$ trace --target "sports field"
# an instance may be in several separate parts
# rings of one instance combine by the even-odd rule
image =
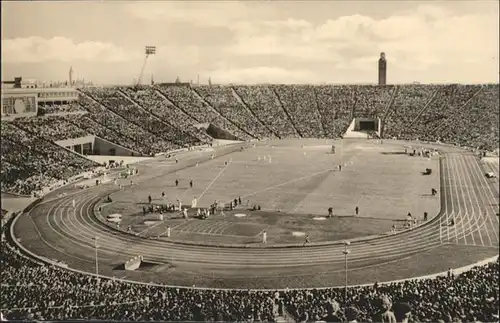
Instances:
[[[386,218],[369,216],[366,211],[377,212],[376,204],[369,208],[361,205],[363,198],[346,196],[346,200],[359,200],[360,213],[357,218],[337,211],[341,205],[332,204],[340,216],[320,221],[312,218],[325,216],[325,206],[316,208],[322,213],[314,215],[313,211],[303,214],[284,208],[280,213],[266,206],[264,198],[252,203],[263,203],[261,212],[249,211],[242,207],[224,215],[216,215],[206,220],[169,218],[179,216],[171,213],[166,220],[141,228],[139,222],[135,231],[138,236],[118,231],[103,220],[97,208],[110,194],[115,201],[104,208],[103,212],[120,211],[128,221],[145,219],[137,214],[147,200],[148,188],[165,189],[168,197],[176,192],[189,191],[189,197],[198,188],[202,204],[211,202],[214,197],[202,199],[217,190],[226,199],[232,198],[237,186],[227,177],[236,161],[253,162],[254,152],[274,150],[282,152],[288,150],[289,156],[308,156],[314,150],[319,158],[339,158],[319,149],[320,143],[307,141],[282,141],[273,148],[268,143],[238,153],[239,146],[218,148],[218,158],[210,159],[211,151],[190,152],[177,156],[179,163],[159,157],[139,165],[139,175],[121,181],[126,187],[122,191],[112,182],[83,190],[70,188],[50,194],[24,215],[18,217],[13,225],[13,234],[16,242],[27,251],[49,259],[62,261],[71,268],[91,272],[95,270],[96,240],[98,244],[99,274],[140,281],[187,286],[246,288],[320,287],[344,284],[343,272],[345,264],[343,244],[332,242],[350,237],[366,237],[362,239],[351,239],[349,259],[349,284],[400,279],[430,274],[473,263],[498,254],[498,179],[485,179],[487,165],[472,153],[451,147],[434,146],[443,150],[439,157],[439,185],[424,183],[435,177],[419,175],[432,162],[401,154],[405,143],[391,142],[381,145],[364,141],[353,142],[345,148],[343,159],[349,160],[341,172],[329,170],[331,178],[342,178],[344,172],[354,172],[352,178],[367,180],[350,169],[356,167],[356,160],[366,162],[368,178],[374,173],[379,177],[377,190],[387,189],[403,203],[409,203],[399,191],[419,192],[414,199],[432,203],[434,197],[428,197],[428,186],[440,188],[436,202],[440,200],[441,211],[433,218],[415,228],[395,234],[374,237],[365,236],[379,233],[394,214],[406,214],[410,203],[385,213]],[[295,166],[295,173],[280,177],[271,172],[247,177],[256,186],[237,192],[242,195],[272,187],[266,191],[271,201],[291,200],[290,188],[284,183],[282,193],[275,189],[279,183],[307,176],[306,167],[310,163],[304,163],[303,167]],[[172,183],[177,177],[184,186],[189,179],[178,174],[194,174],[205,167],[214,177],[199,175],[192,190],[185,186],[175,187]],[[123,267],[124,262],[138,255],[144,256],[144,262],[137,271],[126,271]],[[392,173],[376,172],[377,167],[396,162],[409,168],[397,167],[401,181]],[[324,181],[318,181],[316,186],[299,186],[309,193],[319,193]],[[399,183],[399,190],[384,187],[380,177]],[[268,244],[260,244],[260,230],[264,227],[269,230]],[[302,248],[305,236],[293,236],[293,229],[310,235],[310,243]],[[161,232],[168,224],[172,226],[172,236],[167,239]],[[282,165],[292,164],[294,158],[288,157]],[[371,157],[381,157],[375,162],[367,162]],[[430,219],[438,212],[429,210]],[[271,166],[280,157],[272,157]],[[224,162],[232,158],[232,162],[225,167]],[[292,187],[303,184],[298,179]],[[279,174],[283,171],[278,166],[275,171]],[[235,217],[236,212],[247,216]],[[303,201],[307,200],[309,194],[304,194]],[[419,211],[411,210],[417,217]],[[164,169],[161,173],[154,170]]]
[[[175,171],[175,161],[162,158],[149,161],[138,166],[140,173],[155,174],[154,178],[140,181],[131,186],[128,180],[121,180],[126,188],[110,195],[114,203],[103,206],[101,214],[105,216],[116,213],[123,214],[119,229],[126,230],[130,224],[132,231],[144,237],[166,238],[167,228],[171,227],[171,240],[223,244],[259,244],[262,240],[262,232],[266,230],[269,244],[300,243],[309,235],[311,241],[319,242],[334,241],[388,233],[395,222],[398,227],[403,224],[392,220],[405,220],[408,212],[422,220],[424,211],[432,217],[438,213],[440,205],[438,196],[431,196],[430,188],[439,188],[438,156],[430,159],[406,155],[402,145],[364,140],[325,141],[321,140],[289,140],[266,143],[211,160],[206,157],[205,162]],[[148,195],[152,196],[152,204],[164,204],[181,200],[183,205],[190,207],[192,199],[197,198],[197,207],[207,207],[215,201],[227,202],[239,197],[243,202],[234,210],[215,215],[203,220],[194,218],[197,209],[189,209],[189,220],[182,219],[179,212],[165,214],[164,221],[155,221],[156,216],[142,216],[142,208],[148,206]],[[425,168],[431,168],[435,171],[429,176],[421,175]],[[329,206],[333,208],[334,217],[327,218]],[[331,145],[336,144],[336,154],[331,154]],[[260,206],[262,211],[251,211],[252,206]],[[355,207],[359,207],[359,215],[355,215]],[[342,170],[338,170],[338,165],[343,165]],[[193,180],[193,188],[188,184]]]

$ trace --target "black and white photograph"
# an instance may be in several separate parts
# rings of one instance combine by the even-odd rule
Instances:
[[[41,1],[1,1],[1,162],[0,321],[157,322],[396,323],[428,322],[449,323],[500,323],[499,276],[500,218],[499,156],[500,66],[499,0],[313,0]]]

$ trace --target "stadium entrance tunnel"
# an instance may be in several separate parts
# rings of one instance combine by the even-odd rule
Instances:
[[[212,124],[208,124],[208,125],[205,130],[208,135],[215,139],[241,141],[241,139],[218,127]]]
[[[374,132],[378,132],[380,128],[380,119],[376,118],[356,118],[355,120],[354,131]]]
[[[355,117],[352,121],[343,136],[345,138],[381,138],[381,131],[382,127],[380,118],[372,117]]]

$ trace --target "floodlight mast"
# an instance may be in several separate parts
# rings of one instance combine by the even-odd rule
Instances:
[[[142,66],[140,74],[138,78],[136,86],[137,85],[138,87],[141,83],[144,71],[146,66],[147,60],[150,55],[155,55],[156,53],[156,46],[145,46],[145,59]]]

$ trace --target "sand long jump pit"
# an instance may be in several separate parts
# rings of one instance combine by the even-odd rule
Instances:
[[[430,188],[439,188],[439,167],[438,158],[412,157],[404,153],[404,144],[383,145],[376,141],[353,139],[343,141],[341,151],[339,142],[319,140],[287,140],[261,143],[257,146],[205,161],[197,166],[188,167],[175,172],[166,172],[164,167],[155,168],[155,164],[146,164],[147,171],[156,174],[153,178],[111,195],[114,203],[103,207],[103,215],[118,213],[123,215],[121,228],[131,227],[134,232],[146,237],[210,244],[242,244],[248,246],[261,246],[263,233],[267,231],[267,245],[303,243],[304,237],[293,232],[306,232],[314,242],[335,241],[385,233],[391,230],[394,220],[404,220],[408,212],[420,219],[426,211],[431,217],[439,212],[440,204],[438,196],[430,196]],[[153,198],[152,203],[159,205],[180,200],[188,209],[188,219],[183,219],[178,213],[166,214],[165,220],[148,227],[143,225],[142,207],[148,204],[148,194]],[[197,208],[207,208],[215,201],[228,202],[240,198],[242,203],[233,210],[215,214],[204,220],[196,219],[196,209],[190,209],[193,198],[197,198]],[[427,168],[433,168],[433,173],[427,177],[421,174]],[[330,154],[332,143],[337,145],[337,154]],[[328,207],[333,207],[334,217],[328,217]],[[170,238],[166,235],[170,226]],[[356,206],[360,212],[355,215]],[[193,180],[193,188],[188,184]],[[252,210],[260,206],[261,210]],[[341,172],[337,165],[342,165]]]

